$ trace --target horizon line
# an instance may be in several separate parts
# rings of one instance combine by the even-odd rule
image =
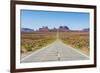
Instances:
[[[21,29],[24,28],[35,30],[35,31],[40,29],[40,28],[47,27],[47,26],[44,26],[37,29],[26,27],[21,27]],[[75,29],[70,29],[68,26],[69,30],[79,30],[90,29],[89,27],[85,28]],[[55,27],[49,28],[49,26],[48,29],[55,29],[53,28],[58,29],[61,27],[59,25],[59,28]],[[64,26],[63,25],[63,27],[64,27]]]

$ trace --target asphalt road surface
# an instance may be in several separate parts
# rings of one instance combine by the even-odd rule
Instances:
[[[44,62],[47,61],[45,62],[50,61],[65,61],[80,60],[88,60],[89,58],[89,57],[80,52],[73,48],[69,47],[62,42],[61,40],[57,39],[56,41],[51,44],[36,51],[27,56],[25,56],[25,57],[21,59],[21,62],[25,63],[30,62]]]

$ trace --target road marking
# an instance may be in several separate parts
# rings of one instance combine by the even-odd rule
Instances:
[[[60,60],[60,56],[61,58],[60,53],[57,54],[58,60],[59,62]]]
[[[90,57],[86,55],[78,50],[73,48],[74,47],[69,46],[64,43],[65,46],[70,48],[71,49],[84,56],[88,58]],[[61,41],[61,43],[62,43],[62,42]]]
[[[39,52],[45,49],[46,48],[47,48],[56,42],[55,40],[54,42],[49,45],[46,46],[38,50],[37,50],[34,52],[22,58],[21,61],[22,61],[31,56],[37,53],[38,52]]]
[[[82,55],[88,58],[90,58],[88,56],[77,50],[65,44],[61,41],[58,39],[49,45],[38,50],[28,55],[23,58],[22,58],[21,62],[22,61],[37,53],[38,53],[47,48],[48,50],[48,46],[49,47],[58,42],[60,43],[67,48],[69,48]],[[61,56],[61,55],[59,51],[59,47],[55,47],[58,48],[57,55],[58,60],[60,60]]]

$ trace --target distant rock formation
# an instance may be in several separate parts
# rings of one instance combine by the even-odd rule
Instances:
[[[59,26],[59,28],[55,28],[55,27],[51,29],[46,26],[42,26],[44,27],[38,29],[35,31],[34,29],[26,28],[21,28],[21,32],[56,32],[57,30],[61,32],[71,31],[76,32],[74,31],[81,32],[87,32],[91,29],[87,28],[80,30],[70,30],[68,26]]]
[[[46,26],[45,28],[44,26],[41,28],[39,28],[39,31],[45,32],[52,31],[56,32],[58,30],[63,32],[68,31],[69,31],[69,28],[66,26],[60,26],[57,30],[57,28],[50,29]]]
[[[25,28],[21,28],[21,32],[33,32],[34,30],[33,29]]]
[[[48,32],[49,31],[48,27],[44,27],[44,26],[41,28],[39,28],[39,31],[44,32]]]
[[[88,28],[86,28],[81,31],[89,31],[91,29]]]
[[[70,27],[65,26],[60,26],[58,30],[63,32],[71,30],[68,28]]]

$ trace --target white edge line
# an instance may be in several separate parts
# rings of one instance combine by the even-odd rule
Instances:
[[[76,49],[75,49],[72,47],[68,45],[67,46],[64,42],[64,45],[68,47],[77,52],[83,55],[88,58],[90,57],[88,56]]]
[[[34,54],[42,50],[43,50],[51,45],[55,43],[55,41],[49,45],[47,45],[47,46],[35,51],[32,53],[26,56],[22,59],[20,60],[22,61]]]
[[[21,61],[22,61],[34,54],[42,50],[43,50],[48,47],[54,43],[56,42],[54,42],[49,45],[38,50],[24,57]],[[89,58],[88,56],[77,50],[72,48],[72,47],[65,44],[66,43],[60,42],[62,43],[67,47],[68,47],[73,50],[86,57]]]

